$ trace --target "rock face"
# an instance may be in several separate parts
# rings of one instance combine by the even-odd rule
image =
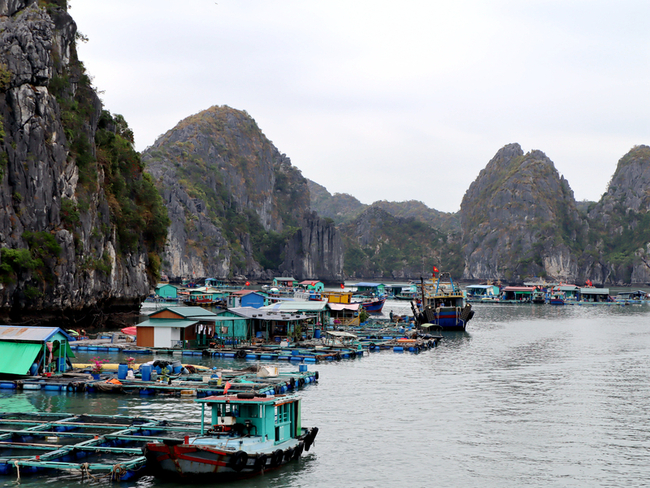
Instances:
[[[41,3],[34,0],[0,0],[0,33],[2,37],[0,61],[0,314],[4,319],[19,322],[57,320],[59,325],[85,319],[101,321],[114,310],[135,310],[149,291],[152,272],[148,253],[155,250],[150,240],[123,218],[124,232],[117,232],[115,223],[128,207],[143,216],[152,208],[135,202],[143,195],[132,185],[145,190],[140,162],[132,148],[126,147],[123,152],[136,156],[127,176],[119,176],[124,188],[134,190],[127,199],[118,190],[106,191],[106,185],[114,183],[113,163],[125,170],[126,163],[113,161],[107,151],[119,138],[113,118],[105,113],[76,54],[75,43],[76,25],[67,12],[65,1],[48,2],[47,8],[38,8]],[[122,236],[129,231],[134,232],[131,245],[126,246]],[[96,144],[95,138],[101,132],[104,145]]]
[[[594,281],[616,283],[650,283],[650,147],[641,145],[635,147],[619,160],[617,167],[606,192],[598,203],[589,208],[588,215],[592,233],[598,237],[587,245],[588,254],[593,257],[587,264],[585,271]]]
[[[465,267],[463,279],[497,279],[515,281],[534,276],[543,276],[549,279],[575,281],[580,277],[577,255],[578,245],[584,233],[584,225],[576,208],[573,193],[565,179],[559,176],[551,160],[542,151],[534,151],[524,154],[519,144],[510,144],[501,149],[482,171],[465,194],[461,205],[460,216]]]
[[[460,260],[460,247],[445,235],[413,217],[395,217],[378,206],[372,205],[351,222],[340,226],[345,245],[345,262],[344,267],[347,277],[359,279],[365,278],[383,280],[406,280],[430,276],[434,265],[448,271],[458,273],[462,271],[462,260]]]
[[[163,260],[163,270],[171,279],[215,277],[225,279],[244,277],[248,279],[270,279],[278,273],[289,274],[301,279],[341,280],[342,276],[342,244],[334,225],[310,211],[308,182],[291,163],[288,157],[277,150],[247,113],[224,106],[216,106],[184,120],[161,137],[143,153],[143,158],[162,195],[172,221]]]

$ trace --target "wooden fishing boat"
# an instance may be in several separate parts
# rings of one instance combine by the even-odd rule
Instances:
[[[418,328],[427,323],[437,326],[442,330],[465,330],[467,323],[474,317],[474,312],[471,308],[471,304],[465,302],[464,294],[454,283],[449,273],[439,273],[437,280],[434,273],[433,281],[428,284],[421,280],[420,292],[422,300],[421,304],[410,302]],[[450,280],[446,282],[441,281],[444,275]]]
[[[271,396],[257,396],[253,393],[239,393],[235,395],[215,396],[195,400],[202,405],[201,435],[187,435],[183,440],[173,441],[151,442],[146,445],[145,454],[148,466],[157,476],[165,478],[174,477],[202,479],[210,482],[249,477],[280,466],[300,457],[304,451],[309,451],[318,432],[317,426],[310,429],[301,427],[300,397],[283,395]],[[205,429],[205,405],[212,408],[209,428]]]
[[[377,313],[381,312],[385,303],[386,299],[385,297],[379,297],[381,298],[367,300],[361,303],[362,308],[368,312],[372,312]]]

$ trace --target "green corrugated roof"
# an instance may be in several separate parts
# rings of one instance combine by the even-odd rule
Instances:
[[[185,328],[198,323],[200,321],[194,320],[158,319],[151,319],[138,324],[137,323],[137,327],[154,327],[181,328]]]
[[[29,343],[23,342],[0,342],[0,373],[7,374],[27,375],[31,366],[39,353],[43,348],[42,344]]]

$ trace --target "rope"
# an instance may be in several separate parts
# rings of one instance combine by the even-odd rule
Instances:
[[[16,483],[19,484],[20,484],[20,473],[18,461],[14,461],[14,464],[16,468],[17,474],[17,478]]]
[[[114,481],[119,481],[122,477],[126,475],[127,471],[125,467],[120,464],[117,464],[113,466],[111,473],[111,480]]]
[[[89,465],[90,464],[86,462],[81,465],[82,476],[82,480],[83,480],[85,475],[87,475],[90,479],[91,477],[94,481],[98,481],[98,479],[90,473]]]

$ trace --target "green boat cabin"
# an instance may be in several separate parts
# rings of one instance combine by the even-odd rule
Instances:
[[[211,428],[223,431],[229,431],[242,432],[246,434],[259,436],[264,439],[273,441],[277,444],[299,436],[301,432],[301,399],[296,396],[281,396],[248,398],[249,394],[241,394],[236,395],[220,396],[212,396],[195,400],[202,405],[201,424],[201,433],[205,434],[205,405],[211,407]]]

